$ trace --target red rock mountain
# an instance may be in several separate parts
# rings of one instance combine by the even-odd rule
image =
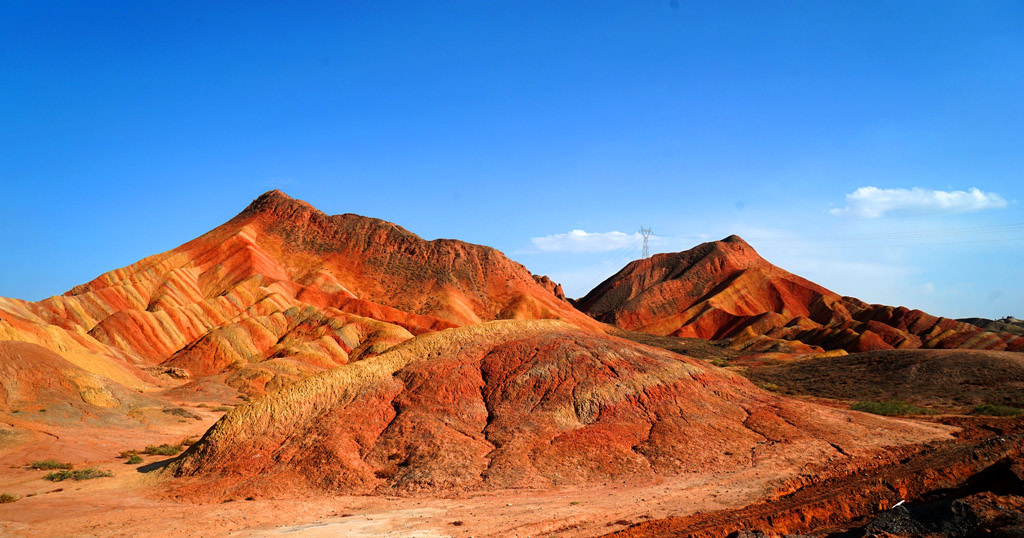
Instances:
[[[1024,351],[1024,338],[1009,334],[989,332],[976,326],[906,308],[867,304],[854,298],[842,296],[770,264],[742,239],[734,235],[719,241],[705,243],[685,252],[659,254],[629,264],[578,301],[576,306],[596,319],[625,329],[657,335],[714,339],[733,338],[735,346],[756,350],[780,348],[801,351],[843,349],[851,352],[886,349],[951,348]]]
[[[107,273],[60,296],[33,303],[0,297],[0,340],[16,340],[39,344],[85,370],[134,388],[150,386],[161,368],[178,368],[200,377],[222,375],[222,381],[251,393],[260,393],[311,373],[376,354],[417,334],[495,319],[562,319],[589,330],[599,330],[601,325],[572,307],[550,279],[537,277],[493,248],[445,239],[427,241],[392,223],[350,214],[329,216],[276,190],[263,194],[231,220],[187,244]]]
[[[318,374],[232,410],[168,469],[176,476],[191,478],[179,491],[222,498],[307,490],[335,493],[450,493],[477,489],[573,485],[624,477],[650,478],[687,473],[730,472],[773,461],[812,461],[866,454],[877,448],[946,437],[948,429],[941,425],[906,422],[799,402],[760,390],[743,377],[695,359],[601,334],[583,332],[561,321],[497,321],[418,336],[379,355]]]

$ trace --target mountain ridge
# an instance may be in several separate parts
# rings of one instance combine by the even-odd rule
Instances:
[[[900,348],[961,348],[1024,351],[1024,339],[1011,334],[986,331],[976,326],[902,307],[869,304],[852,297],[843,296],[769,263],[739,236],[732,235],[720,241],[706,242],[686,251],[660,254],[632,262],[576,302],[576,306],[596,319],[625,329],[659,336],[696,337],[708,339],[732,339],[735,346],[750,350],[784,350],[807,352],[840,349],[853,352]]]
[[[537,277],[493,248],[447,239],[427,241],[391,222],[352,214],[328,216],[311,205],[274,189],[260,196],[227,222],[177,247],[102,274],[59,295],[36,302],[0,298],[0,339],[27,341],[55,351],[94,374],[107,375],[130,386],[150,386],[161,381],[143,372],[160,365],[191,370],[202,376],[247,372],[242,379],[260,379],[240,388],[253,395],[295,377],[294,371],[309,373],[374,354],[416,334],[496,319],[564,319],[586,330],[601,331],[601,325],[569,305],[556,283]],[[187,351],[205,339],[206,357]],[[274,342],[287,338],[288,346]]]

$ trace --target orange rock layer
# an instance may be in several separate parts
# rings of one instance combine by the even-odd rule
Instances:
[[[177,248],[109,272],[56,297],[33,303],[0,297],[0,339],[31,342],[56,352],[84,370],[136,388],[154,382],[143,370],[156,365],[181,368],[198,377],[242,370],[270,360],[316,371],[375,354],[417,334],[500,318],[562,318],[588,330],[599,330],[600,324],[571,307],[551,280],[537,277],[492,248],[450,240],[426,241],[392,223],[350,214],[329,216],[276,190],[262,195],[231,221]]]
[[[705,243],[685,252],[660,254],[631,263],[576,302],[580,309],[597,319],[630,330],[665,336],[734,339],[734,346],[752,350],[773,350],[781,347],[795,351],[813,351],[843,349],[852,352],[892,349],[938,348],[1024,351],[1024,337],[986,331],[976,326],[906,308],[867,304],[852,297],[844,297],[775,266],[760,257],[752,247],[736,235],[720,241]]]

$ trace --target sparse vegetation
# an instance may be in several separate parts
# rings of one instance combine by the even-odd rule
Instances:
[[[181,445],[176,445],[162,444],[158,446],[150,445],[143,450],[143,453],[150,455],[155,455],[170,456],[178,454],[182,451]]]
[[[126,451],[122,451],[118,456],[118,458],[126,458],[130,459],[131,457],[136,456],[137,457],[139,453],[135,450],[128,450]]]
[[[201,417],[185,409],[176,407],[163,408],[164,413],[183,418],[191,419],[196,420],[201,420]]]
[[[19,496],[7,493],[2,493],[0,496],[0,504],[12,503],[19,500]]]
[[[770,382],[759,382],[754,384],[761,389],[773,392],[780,392],[783,390],[777,384]]]
[[[213,411],[218,412],[225,412],[229,411],[233,408],[232,407],[226,406],[219,406],[212,408]]]
[[[910,415],[935,414],[933,410],[912,405],[901,401],[893,400],[884,402],[862,401],[852,404],[851,409],[874,414],[887,416]]]
[[[143,458],[136,454],[129,456],[126,462],[126,464],[138,464],[144,462]]]
[[[970,414],[978,415],[1002,417],[1019,416],[1024,415],[1024,409],[1012,406],[995,404],[986,404],[975,407]]]
[[[65,470],[57,471],[47,474],[43,479],[55,482],[71,479],[77,481],[92,479],[103,477],[112,477],[113,473],[109,471],[105,471],[94,467],[78,470]]]
[[[59,462],[53,459],[47,459],[45,460],[36,461],[30,464],[30,469],[41,470],[71,469],[74,466],[70,463]]]
[[[199,436],[189,436],[181,441],[179,444],[182,447],[186,447],[190,446],[194,444],[199,440]]]

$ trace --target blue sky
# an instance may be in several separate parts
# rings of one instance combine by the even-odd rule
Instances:
[[[0,295],[34,300],[56,294],[109,270],[183,243],[227,220],[262,192],[277,187],[330,213],[350,212],[392,220],[428,239],[446,236],[497,247],[537,273],[547,273],[578,297],[640,253],[639,226],[653,227],[652,251],[675,251],[737,232],[774,263],[846,295],[951,316],[1024,316],[1024,180],[1024,3],[1020,2],[679,2],[260,2],[247,6],[226,2],[5,2],[0,9],[0,238]]]

